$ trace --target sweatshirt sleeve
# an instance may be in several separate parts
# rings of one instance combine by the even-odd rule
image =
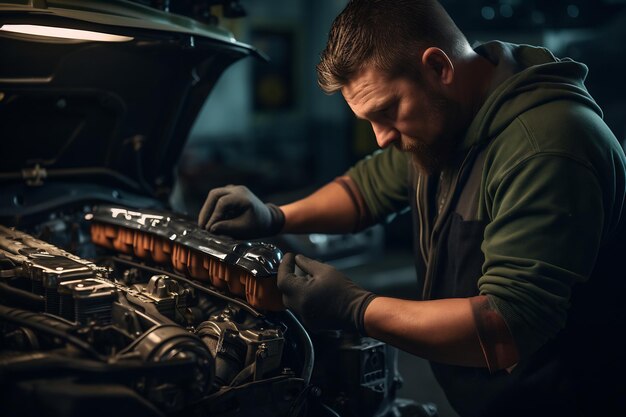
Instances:
[[[601,242],[604,219],[602,186],[587,162],[565,154],[540,152],[531,155],[505,170],[487,186],[487,198],[491,221],[486,228],[482,249],[485,255],[483,274],[478,283],[481,295],[488,295],[507,323],[522,358],[535,351],[564,327],[573,285],[589,278],[595,263]]]
[[[378,223],[385,220],[389,216],[405,209],[409,206],[408,193],[408,169],[409,159],[405,154],[393,147],[389,147],[382,151],[378,151],[358,162],[345,173],[354,181],[357,186],[368,210],[373,223]]]

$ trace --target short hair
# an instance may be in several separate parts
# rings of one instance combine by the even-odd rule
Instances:
[[[335,19],[330,30],[328,41],[317,67],[318,85],[328,94],[338,91],[349,82],[350,78],[367,65],[372,65],[392,77],[405,74],[410,74],[419,79],[418,64],[420,55],[427,47],[436,46],[452,57],[462,53],[469,45],[466,38],[437,0],[350,0],[346,7]]]

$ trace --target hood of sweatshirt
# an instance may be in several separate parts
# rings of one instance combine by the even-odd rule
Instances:
[[[519,115],[529,110],[555,100],[573,100],[583,103],[591,108],[602,117],[601,110],[583,84],[589,70],[586,65],[567,58],[557,59],[548,49],[527,45],[518,45],[496,41],[492,41],[476,47],[475,51],[493,63],[495,68],[488,96],[471,123],[462,142],[462,148],[488,142],[505,128]]]

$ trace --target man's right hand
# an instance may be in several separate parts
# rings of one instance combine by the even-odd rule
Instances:
[[[210,191],[198,217],[198,225],[213,234],[226,235],[238,239],[251,239],[271,236],[280,232],[284,225],[285,219],[284,214],[280,208],[271,203],[265,204],[245,186],[231,185],[214,189]]]

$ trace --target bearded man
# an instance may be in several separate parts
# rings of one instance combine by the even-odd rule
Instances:
[[[410,206],[414,221],[413,233],[419,301],[378,296],[357,286],[336,269],[301,255],[286,254],[277,277],[285,305],[299,315],[309,329],[346,329],[376,338],[427,359],[450,402],[461,416],[573,416],[626,415],[624,372],[624,310],[620,305],[626,280],[620,257],[626,253],[624,242],[626,183],[626,159],[619,143],[603,121],[601,110],[583,86],[588,67],[568,59],[560,59],[544,48],[493,41],[473,47],[436,0],[352,0],[335,20],[317,68],[320,87],[327,93],[341,92],[355,116],[370,122],[381,150],[356,164],[344,174],[306,198],[280,207],[263,203],[244,186],[232,186],[211,190],[199,216],[199,224],[211,232],[241,238],[256,238],[282,233],[343,233],[360,231]]]

